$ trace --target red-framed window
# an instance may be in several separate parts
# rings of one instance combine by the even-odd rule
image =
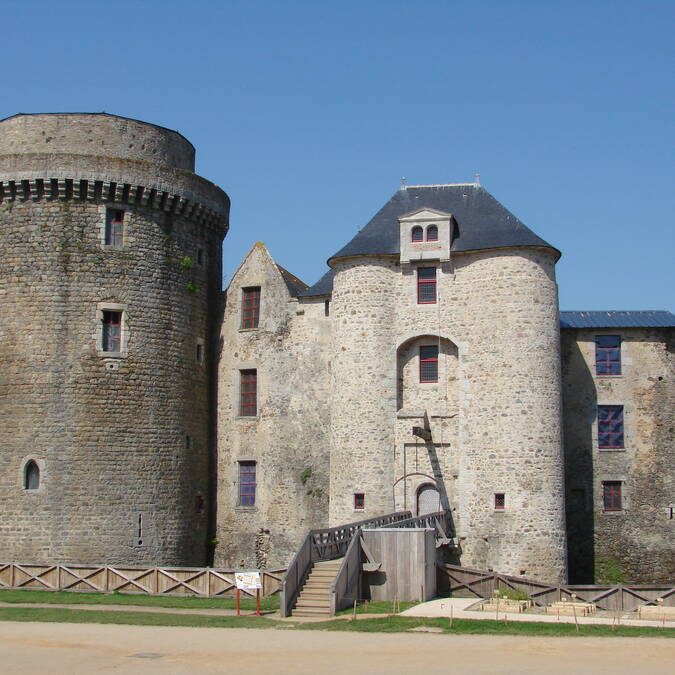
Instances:
[[[105,244],[115,247],[122,247],[123,241],[124,211],[119,209],[114,209],[108,208],[106,211],[105,234]]]
[[[622,481],[605,481],[602,483],[603,495],[603,507],[605,511],[619,511],[623,510],[622,499]]]
[[[435,225],[431,225],[427,227],[426,234],[426,241],[438,241],[438,227]]]
[[[240,371],[240,416],[257,416],[257,370],[253,369]]]
[[[494,511],[501,511],[505,510],[505,493],[494,493]]]
[[[354,510],[365,510],[365,493],[354,493]]]
[[[596,371],[596,375],[621,375],[621,337],[617,335],[599,335],[595,337],[595,348]]]
[[[430,382],[438,382],[438,346],[434,345],[429,346],[420,346],[419,357],[419,380],[421,383]]]
[[[417,269],[417,296],[418,304],[432,304],[436,303],[436,267],[423,267]]]
[[[102,343],[101,347],[103,352],[121,352],[121,346],[122,311],[112,311],[104,310],[102,313]]]
[[[239,461],[239,506],[254,506],[256,497],[256,461]]]
[[[422,242],[424,239],[424,234],[422,226],[414,226],[411,231],[411,242]]]
[[[260,302],[261,288],[259,287],[242,288],[242,309],[241,328],[257,328],[259,323]]]
[[[623,406],[611,405],[600,405],[597,410],[598,428],[598,447],[606,449],[619,449],[624,448],[624,410]]]

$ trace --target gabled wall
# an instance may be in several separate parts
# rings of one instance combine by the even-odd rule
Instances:
[[[308,529],[325,525],[327,521],[328,487],[328,427],[329,373],[328,359],[329,323],[324,314],[324,300],[300,303],[291,296],[282,275],[263,244],[259,243],[252,248],[228,286],[221,338],[221,356],[218,371],[218,497],[216,565],[272,567],[287,565]],[[257,369],[257,413],[255,417],[240,416],[240,371],[244,369]],[[261,287],[260,318],[257,329],[241,329],[242,287]],[[242,506],[239,502],[239,465],[240,461],[255,461],[257,477],[255,506]]]

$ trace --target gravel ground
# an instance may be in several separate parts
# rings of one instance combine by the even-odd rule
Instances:
[[[317,673],[344,674],[464,674],[568,675],[572,673],[617,675],[643,673],[653,675],[672,674],[675,661],[675,640],[652,638],[560,638],[497,636],[453,636],[422,633],[392,634],[360,634],[317,632],[103,625],[2,622],[0,626],[0,671],[13,674],[68,675],[107,673],[194,675],[218,673],[239,674],[308,675]]]

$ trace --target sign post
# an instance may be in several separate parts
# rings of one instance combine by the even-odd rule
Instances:
[[[262,586],[260,572],[256,571],[252,572],[235,572],[236,596],[236,606],[237,616],[241,616],[240,609],[240,594],[241,590],[250,591],[255,590],[256,594],[256,616],[260,616],[260,593]]]

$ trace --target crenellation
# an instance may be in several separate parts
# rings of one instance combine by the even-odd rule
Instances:
[[[210,442],[208,370],[194,368],[193,335],[206,335],[211,329],[209,289],[220,286],[220,255],[216,256],[193,293],[186,289],[194,274],[180,269],[180,259],[189,252],[182,247],[210,246],[219,251],[229,203],[223,193],[211,229],[182,216],[174,220],[182,239],[167,241],[162,227],[163,213],[134,199],[139,184],[152,184],[154,171],[148,162],[146,178],[114,181],[76,173],[77,161],[65,152],[54,161],[56,170],[24,176],[4,173],[7,158],[0,155],[2,192],[0,253],[4,261],[0,357],[7,378],[0,390],[0,415],[4,430],[0,489],[3,495],[2,557],[6,559],[131,564],[204,564],[208,559],[206,514],[195,514],[195,493],[207,494]],[[123,248],[102,245],[105,206],[111,196],[126,214]],[[41,508],[35,509],[35,495],[15,484],[27,452],[43,467],[39,498]],[[103,308],[121,315],[121,351],[112,354],[100,348]],[[192,451],[187,454],[182,441],[187,427],[196,439]],[[0,138],[5,139],[6,122],[1,122]],[[10,163],[15,168],[23,162],[16,157]],[[34,536],[20,536],[27,528]],[[215,195],[207,189],[207,200]]]

